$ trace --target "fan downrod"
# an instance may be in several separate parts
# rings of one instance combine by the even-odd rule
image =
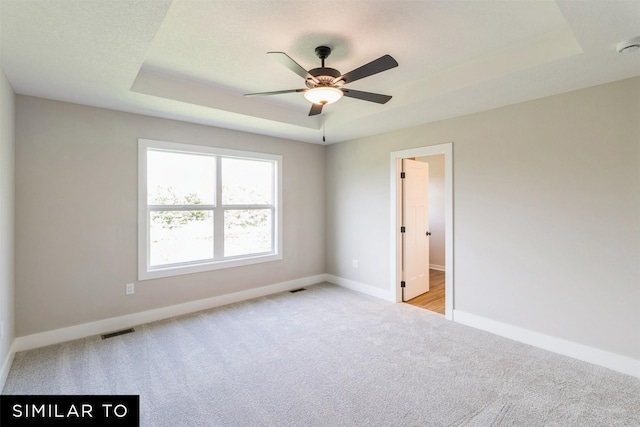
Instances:
[[[315,48],[315,52],[317,56],[321,59],[322,63],[322,67],[324,67],[324,60],[331,55],[331,48],[327,46],[319,46]]]

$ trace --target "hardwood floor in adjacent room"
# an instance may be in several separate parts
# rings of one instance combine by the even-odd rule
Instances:
[[[422,308],[442,314],[445,314],[445,271],[430,269],[430,290],[425,293],[406,302],[407,303]]]

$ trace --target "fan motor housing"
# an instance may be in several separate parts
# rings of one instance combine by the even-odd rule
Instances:
[[[338,70],[332,68],[324,67],[320,67],[309,70],[308,73],[317,79],[319,83],[316,83],[312,80],[307,80],[306,83],[309,88],[312,88],[320,86],[338,86],[345,83],[341,80],[337,82],[333,81],[342,75]]]

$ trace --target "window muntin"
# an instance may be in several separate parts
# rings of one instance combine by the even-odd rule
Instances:
[[[139,280],[245,265],[281,259],[281,221],[279,208],[281,183],[281,156],[247,152],[140,139],[139,144]]]

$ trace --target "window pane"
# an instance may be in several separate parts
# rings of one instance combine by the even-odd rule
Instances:
[[[204,260],[213,258],[213,211],[151,211],[150,216],[150,266],[154,266],[192,261]]]
[[[229,158],[222,158],[222,203],[226,205],[240,204],[244,205],[255,204],[273,204],[273,194],[274,166],[272,162],[268,161],[252,160]]]
[[[246,210],[226,210],[224,214],[224,253],[225,257],[270,252],[272,251],[272,211],[269,209],[248,209]]]
[[[216,159],[212,156],[189,154],[168,151],[148,150],[147,155],[147,179],[148,205],[189,205],[206,204],[213,205],[215,201],[215,180],[216,174],[215,167]]]

